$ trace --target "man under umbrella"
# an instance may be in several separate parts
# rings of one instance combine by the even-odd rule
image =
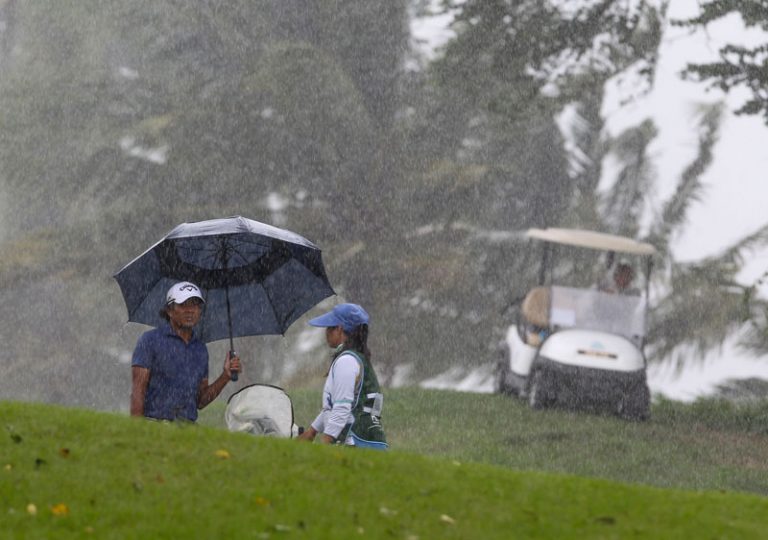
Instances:
[[[165,305],[161,310],[161,315],[168,323],[144,333],[137,342],[132,361],[131,415],[164,420],[175,420],[180,419],[194,422],[198,418],[197,410],[205,407],[217,397],[230,380],[233,372],[238,373],[241,369],[239,358],[228,353],[221,374],[212,384],[208,385],[208,353],[206,345],[195,335],[194,328],[200,321],[205,300],[199,288],[191,282],[180,282],[172,286],[167,292]]]

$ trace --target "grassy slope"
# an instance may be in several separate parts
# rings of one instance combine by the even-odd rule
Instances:
[[[387,424],[395,448],[454,457],[461,461],[422,456],[400,450],[381,453],[323,447],[228,433],[214,428],[145,422],[119,415],[30,404],[0,402],[0,538],[180,538],[245,537],[268,538],[484,538],[602,538],[763,537],[768,520],[768,498],[735,493],[677,491],[537,472],[523,472],[466,461],[476,460],[532,468],[567,470],[586,460],[585,474],[591,474],[600,460],[616,461],[616,446],[624,436],[630,439],[623,450],[639,445],[652,448],[655,441],[639,441],[644,437],[670,434],[671,429],[652,424],[620,424],[608,418],[578,417],[560,412],[536,414],[502,397],[413,390],[388,391]],[[316,392],[297,392],[294,399],[300,422],[313,408]],[[209,411],[204,422],[219,423],[220,404]],[[608,467],[615,475],[631,467],[612,464]],[[679,449],[679,454],[700,456],[698,450]],[[27,513],[28,503],[36,504],[37,515]],[[590,442],[574,436],[591,431]],[[469,431],[458,426],[469,423],[478,424]],[[225,449],[229,458],[215,455]],[[636,467],[643,461],[631,456]]]
[[[394,449],[439,456],[462,461],[480,462],[523,470],[537,470],[600,477],[613,480],[687,489],[717,489],[747,491],[768,495],[768,417],[758,416],[756,421],[762,425],[762,434],[746,432],[747,422],[733,411],[726,410],[719,419],[702,406],[656,407],[651,421],[643,423],[626,422],[614,417],[580,414],[561,411],[533,411],[520,401],[510,397],[407,388],[386,391],[384,424]],[[298,424],[308,425],[319,406],[319,391],[291,391]],[[223,426],[223,402],[207,411],[203,421],[210,425]]]

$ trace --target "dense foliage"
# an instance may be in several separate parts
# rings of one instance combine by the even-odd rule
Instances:
[[[732,41],[719,48],[717,61],[701,62],[691,59],[684,73],[685,78],[698,82],[705,82],[710,89],[716,89],[726,93],[739,89],[748,91],[748,96],[736,113],[750,115],[760,115],[768,126],[768,43],[763,36],[757,44],[744,43],[744,36],[731,36]],[[767,282],[768,271],[747,288],[735,283],[734,272],[754,248],[764,244],[768,235],[768,229],[763,228],[724,253],[721,261],[727,265],[729,276],[718,281],[733,290],[740,290],[742,299],[740,310],[742,320],[747,321],[743,342],[757,354],[765,354],[768,350],[768,307],[758,294],[758,289]],[[690,19],[671,21],[677,25],[694,29],[703,28],[729,17],[739,17],[747,30],[768,30],[768,3],[764,0],[709,0],[700,4],[698,14]],[[703,266],[712,266],[713,260]],[[729,302],[733,311],[733,302]]]
[[[751,95],[736,112],[743,114],[760,114],[768,124],[768,40],[751,46],[736,41],[726,44],[719,49],[718,61],[702,63],[692,59],[686,70],[686,75],[697,81],[705,81],[715,88],[728,92],[735,88],[746,88]],[[698,15],[686,20],[672,22],[676,24],[689,27],[705,26],[729,16],[739,16],[748,30],[753,28],[768,30],[768,2],[764,0],[710,0],[701,3]]]
[[[609,0],[574,2],[476,0],[443,3],[454,16],[454,36],[432,61],[421,58],[410,42],[409,19],[425,2],[340,0],[301,1],[233,0],[222,2],[44,0],[32,3],[5,0],[0,5],[0,190],[5,200],[0,265],[0,296],[7,308],[0,317],[4,374],[0,392],[14,396],[111,407],[123,404],[128,387],[126,358],[140,329],[126,326],[124,307],[111,275],[178,223],[238,214],[295,230],[321,245],[333,285],[343,298],[364,304],[374,317],[373,349],[384,380],[391,380],[397,366],[411,366],[413,380],[454,367],[493,362],[509,321],[508,302],[533,282],[534,268],[513,233],[532,226],[577,226],[636,236],[645,234],[662,249],[660,276],[678,290],[716,290],[712,295],[674,294],[663,301],[653,333],[659,357],[694,339],[706,349],[744,320],[744,291],[733,285],[744,245],[694,268],[676,266],[667,249],[671,235],[685,223],[685,209],[698,192],[698,179],[710,161],[719,123],[717,111],[702,113],[700,154],[679,181],[678,193],[648,232],[642,225],[655,172],[646,151],[657,131],[649,120],[613,140],[606,138],[600,113],[606,81],[626,77],[642,92],[651,86],[665,17],[665,4]],[[246,368],[254,379],[279,381],[283,364],[306,355],[292,331],[285,342],[262,338],[242,342]],[[620,163],[617,180],[607,192],[598,191],[604,158],[611,155]],[[567,111],[574,112],[567,140],[560,122]],[[711,318],[713,304],[728,308]]]

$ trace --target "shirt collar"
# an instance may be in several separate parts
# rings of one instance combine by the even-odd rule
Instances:
[[[165,322],[160,328],[165,336],[170,336],[175,337],[181,339],[183,339],[174,331],[169,322]],[[190,343],[194,342],[199,340],[197,333],[197,331],[193,329],[192,336]]]

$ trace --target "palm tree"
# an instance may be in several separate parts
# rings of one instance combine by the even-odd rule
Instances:
[[[653,244],[658,250],[652,290],[655,299],[651,314],[648,341],[651,360],[672,358],[680,364],[700,358],[708,351],[720,346],[726,338],[748,324],[748,343],[757,351],[768,349],[766,316],[768,305],[754,294],[755,286],[740,283],[737,277],[750,251],[768,242],[768,225],[728,247],[716,255],[694,262],[677,262],[671,248],[671,239],[686,227],[689,208],[703,195],[702,177],[711,163],[723,112],[722,104],[701,106],[698,112],[698,153],[681,174],[674,192],[664,204],[660,212],[653,212],[646,194],[657,177],[646,152],[657,131],[649,119],[627,130],[609,144],[621,164],[616,180],[610,189],[593,197],[599,207],[594,214],[600,217],[598,227],[602,230],[630,236],[641,236],[643,241]],[[650,213],[653,218],[646,234],[640,235],[642,217]]]

